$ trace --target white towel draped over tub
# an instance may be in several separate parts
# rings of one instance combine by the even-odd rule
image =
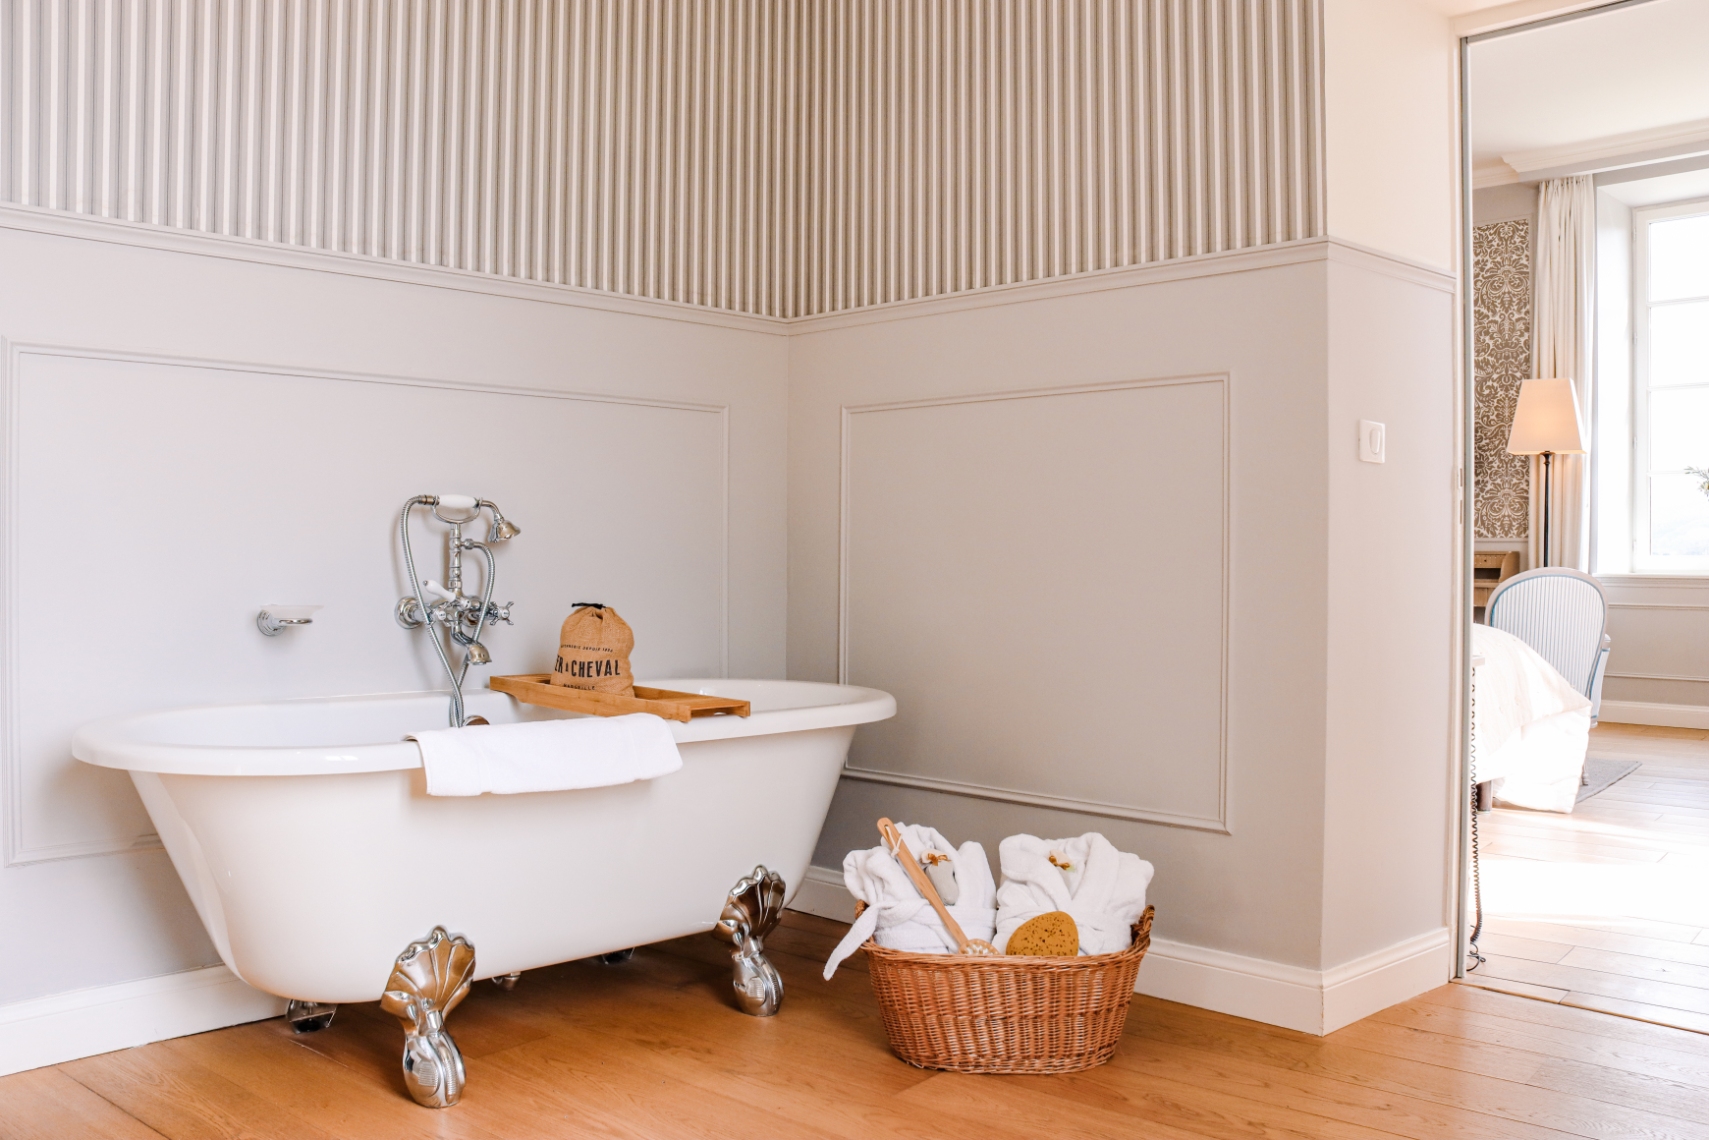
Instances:
[[[1132,944],[1131,926],[1144,912],[1146,891],[1155,871],[1152,865],[1136,855],[1119,851],[1096,831],[1075,838],[1048,840],[1024,834],[1009,837],[1000,843],[1000,865],[1005,880],[998,893],[998,918],[994,943],[1002,951],[1018,927],[1046,912],[1063,911],[1073,918],[1079,930],[1081,954],[1092,955],[1122,951]]]
[[[1575,804],[1588,745],[1591,702],[1531,647],[1509,633],[1483,625],[1473,625],[1472,649],[1484,662],[1475,667],[1473,682],[1474,779],[1493,782],[1492,793],[1497,803],[1536,810],[1571,812]]]
[[[830,980],[839,964],[871,937],[887,948],[924,953],[949,953],[959,948],[928,901],[922,896],[889,848],[883,845],[849,852],[844,861],[845,884],[850,893],[868,905],[827,961],[823,977]],[[957,903],[946,907],[969,939],[990,941],[994,925],[996,888],[982,844],[970,841],[954,849],[938,831],[925,826],[898,824],[898,828],[911,854],[917,859],[932,853],[949,858],[959,893]]]
[[[425,731],[408,735],[421,749],[429,796],[473,796],[485,793],[510,794],[602,787],[655,778],[679,770],[683,764],[671,731],[664,719],[645,712],[614,717],[586,717]]]

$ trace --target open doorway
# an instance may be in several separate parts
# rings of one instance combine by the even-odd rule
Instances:
[[[1709,1033],[1709,68],[1709,0],[1637,0],[1475,39],[1466,46],[1467,133],[1472,185],[1469,224],[1473,482],[1472,765],[1475,850],[1467,983]]]

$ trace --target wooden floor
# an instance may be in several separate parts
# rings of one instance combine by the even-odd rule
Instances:
[[[1593,730],[1591,756],[1640,761],[1640,769],[1582,803],[1570,815],[1497,809],[1481,816],[1486,933],[1480,945],[1488,961],[1470,976],[1477,983],[1562,1004],[1603,1010],[1709,1033],[1709,731],[1607,724]]]
[[[1050,1077],[977,1077],[912,1070],[889,1054],[859,954],[828,984],[818,972],[842,926],[792,912],[768,945],[788,985],[783,1013],[769,1021],[746,1018],[728,1005],[725,947],[703,936],[643,949],[627,967],[578,963],[527,973],[512,993],[482,984],[449,1021],[468,1060],[469,1087],[460,1106],[439,1112],[409,1102],[398,1071],[401,1030],[373,1005],[345,1007],[329,1031],[295,1038],[280,1019],[227,1029],[0,1078],[0,1136],[7,1140],[253,1138],[400,1140],[438,1136],[524,1140],[536,1137],[910,1138],[975,1137],[1009,1140],[1116,1137],[1150,1140],[1381,1140],[1387,1138],[1709,1140],[1709,1036],[1458,985],[1447,986],[1322,1039],[1146,998],[1136,999],[1123,1045],[1112,1063],[1084,1074]]]

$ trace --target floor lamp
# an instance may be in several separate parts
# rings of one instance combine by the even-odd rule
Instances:
[[[1567,377],[1523,380],[1506,450],[1515,455],[1541,455],[1543,459],[1543,525],[1541,565],[1549,566],[1552,495],[1552,458],[1554,454],[1581,454],[1586,452],[1573,381]]]

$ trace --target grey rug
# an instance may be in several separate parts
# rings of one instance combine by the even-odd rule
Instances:
[[[1585,763],[1584,776],[1586,781],[1578,791],[1576,802],[1581,803],[1605,790],[1640,767],[1640,762],[1619,761],[1588,758]]]

